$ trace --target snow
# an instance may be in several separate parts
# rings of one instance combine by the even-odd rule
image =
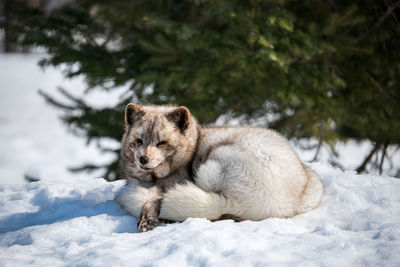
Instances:
[[[352,172],[346,172],[321,164],[311,164],[324,180],[325,192],[321,206],[311,212],[286,219],[271,218],[260,222],[247,221],[238,223],[228,220],[213,223],[205,219],[193,218],[180,223],[163,225],[149,232],[136,233],[136,219],[126,214],[113,199],[124,183],[123,181],[107,182],[102,179],[83,179],[56,181],[44,181],[23,185],[0,185],[0,265],[5,266],[25,265],[120,266],[160,266],[164,265],[185,266],[219,266],[224,265],[247,266],[281,265],[288,266],[296,265],[309,266],[400,266],[400,180],[393,178],[368,175],[358,175]]]
[[[0,58],[0,166],[0,184],[24,184],[24,175],[39,177],[43,180],[60,179],[58,178],[71,179],[78,177],[87,177],[88,173],[81,173],[73,174],[68,171],[68,167],[76,167],[88,163],[102,164],[113,160],[113,155],[101,154],[93,142],[88,147],[84,138],[78,137],[67,131],[67,127],[60,120],[61,111],[45,103],[45,99],[38,94],[38,88],[57,96],[57,86],[69,89],[73,95],[81,95],[85,89],[83,77],[70,80],[63,78],[62,69],[47,68],[45,72],[37,66],[38,60],[46,55],[40,54],[23,55],[11,54],[2,54]],[[112,105],[117,92],[112,92],[107,95],[97,95],[92,98],[97,105]],[[97,173],[90,175],[96,177]]]
[[[0,266],[54,266],[170,266],[219,266],[223,265],[246,266],[270,265],[297,266],[400,266],[400,180],[384,176],[372,175],[359,175],[351,171],[342,171],[329,166],[324,160],[310,165],[320,174],[326,189],[321,206],[310,212],[287,219],[272,218],[259,222],[248,221],[237,223],[229,220],[212,223],[206,219],[193,218],[180,223],[163,225],[150,232],[136,233],[136,219],[126,214],[113,199],[123,185],[123,181],[109,182],[85,173],[71,174],[66,167],[77,166],[87,162],[102,163],[109,161],[113,158],[98,151],[95,144],[86,145],[85,138],[74,136],[59,119],[61,112],[45,103],[37,93],[38,88],[55,95],[57,86],[62,86],[74,94],[81,95],[85,88],[83,78],[68,80],[63,78],[62,69],[47,69],[44,73],[35,64],[43,54],[29,55],[0,55]],[[345,168],[357,166],[371,145],[365,142],[360,144],[350,142],[350,145],[339,145],[339,153],[343,151]],[[91,105],[112,105],[124,87],[105,95],[90,95]],[[24,175],[34,178],[41,178],[39,182],[26,184],[23,179]],[[310,160],[314,155],[297,149],[304,160]]]

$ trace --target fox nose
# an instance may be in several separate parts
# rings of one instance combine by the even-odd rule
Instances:
[[[149,160],[147,156],[140,156],[139,158],[139,162],[143,165],[147,164],[149,161]]]

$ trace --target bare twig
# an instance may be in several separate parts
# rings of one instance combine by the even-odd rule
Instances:
[[[384,160],[386,155],[386,153],[389,143],[388,139],[384,144],[382,151],[381,160],[380,159],[379,170],[379,174],[381,175],[382,173]]]
[[[319,139],[319,141],[316,152],[312,161],[316,161],[318,159],[318,155],[319,155],[322,144],[323,144],[322,137]]]
[[[400,24],[398,19],[394,13],[392,12],[391,16],[392,16],[398,27],[397,31],[398,30],[400,30]],[[385,3],[388,8],[390,8],[390,7],[389,3],[385,0],[384,1]]]
[[[323,143],[322,128],[321,124],[320,123],[319,132],[319,140],[317,148],[315,155],[313,159],[313,161],[316,161],[320,152],[321,147]]]
[[[356,172],[361,173],[365,171],[367,165],[370,161],[373,155],[377,152],[381,145],[380,141],[379,143],[378,141],[373,148],[367,156],[362,163],[356,170]]]
[[[389,100],[394,102],[398,104],[399,102],[400,104],[400,100],[395,97],[396,96],[391,95],[386,91],[382,88],[382,87],[372,76],[372,75],[367,72],[366,73],[368,77],[372,83],[378,90],[381,93]]]
[[[379,19],[369,30],[360,35],[357,39],[358,42],[362,40],[369,34],[373,31],[377,29],[394,11],[396,8],[400,7],[400,0],[398,0],[396,3],[388,7],[388,8],[384,14]]]

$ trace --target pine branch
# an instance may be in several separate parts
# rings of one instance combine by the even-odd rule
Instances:
[[[71,111],[75,110],[76,107],[71,105],[64,104],[57,101],[52,97],[48,94],[42,90],[41,89],[37,92],[46,99],[45,100],[45,101],[52,105],[56,107],[58,107],[62,109]]]
[[[63,88],[61,87],[56,88],[67,98],[74,102],[76,104],[75,109],[77,108],[82,109],[90,109],[90,108],[83,100],[79,98],[74,96],[67,91]]]
[[[72,167],[68,168],[69,171],[74,172],[80,172],[85,171],[90,173],[98,169],[107,167],[108,164],[101,165],[91,164],[85,164],[85,165],[78,167]]]

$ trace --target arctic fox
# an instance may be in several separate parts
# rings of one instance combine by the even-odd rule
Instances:
[[[237,220],[253,220],[257,221],[272,217],[286,218],[311,210],[319,205],[323,192],[323,186],[317,174],[301,162],[287,140],[276,132],[265,128],[247,127],[235,127],[199,126],[195,119],[186,107],[160,106],[140,106],[136,104],[128,104],[125,111],[125,133],[122,141],[121,158],[121,172],[129,180],[124,189],[117,195],[116,200],[132,215],[138,218],[138,231],[150,230],[159,225],[160,220],[182,221],[190,217],[197,217],[215,220],[230,218]]]

